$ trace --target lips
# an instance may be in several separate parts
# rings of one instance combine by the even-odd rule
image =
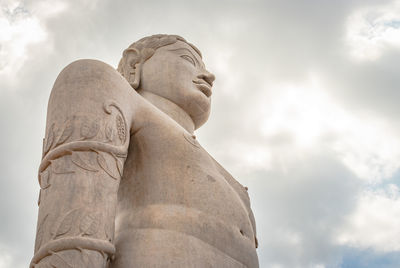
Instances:
[[[210,97],[212,94],[211,86],[206,81],[202,80],[193,80],[193,83],[195,83],[198,89],[204,94],[208,97]]]

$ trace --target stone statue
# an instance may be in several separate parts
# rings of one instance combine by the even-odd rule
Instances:
[[[255,223],[246,189],[239,183],[203,149],[193,133],[208,120],[214,75],[206,70],[199,50],[181,37],[173,35],[154,35],[135,42],[124,51],[117,71],[105,63],[95,60],[79,60],[68,65],[59,75],[53,87],[48,104],[46,135],[43,146],[43,157],[39,169],[40,196],[35,251],[30,267],[40,268],[45,267],[110,267],[114,268],[147,267],[258,267],[257,246]]]

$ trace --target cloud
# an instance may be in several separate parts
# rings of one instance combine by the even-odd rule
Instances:
[[[338,243],[349,246],[361,249],[367,249],[371,248],[378,252],[400,252],[400,242],[398,238],[400,235],[400,194],[399,187],[393,184],[389,184],[385,190],[380,189],[376,190],[367,190],[362,192],[357,199],[357,206],[354,212],[348,216],[344,225],[340,230],[337,239]]]
[[[350,52],[352,57],[358,60],[377,60],[385,51],[389,47],[393,47],[400,48],[400,1],[394,1],[386,5],[371,5],[355,11],[348,19],[347,28],[347,41],[351,49]]]
[[[0,4],[0,77],[3,81],[3,90],[18,87],[20,71],[23,73],[27,63],[33,58],[38,58],[31,54],[36,51],[41,54],[44,59],[47,53],[51,53],[53,48],[53,44],[46,26],[46,21],[66,10],[67,4],[61,1],[54,1],[42,0],[31,3],[28,1],[5,1]]]
[[[23,64],[26,58],[27,45],[43,42],[47,38],[46,33],[42,26],[41,27],[39,18],[31,15],[28,10],[25,9],[21,2],[10,2],[1,5],[0,14],[0,62],[0,75],[9,75],[17,69],[19,69]]]
[[[341,260],[341,249],[334,242],[336,226],[341,224],[344,215],[351,213],[354,206],[353,194],[359,191],[358,179],[345,166],[323,149],[303,154],[302,158],[295,155],[285,161],[289,168],[284,171],[275,164],[276,168],[267,172],[263,171],[241,174],[240,178],[247,178],[241,182],[248,186],[252,199],[252,206],[257,219],[260,249],[260,261],[264,267],[311,267],[324,266],[338,267]]]
[[[361,179],[367,182],[376,184],[388,179],[399,169],[400,143],[396,135],[393,135],[393,129],[386,121],[371,115],[355,116],[352,111],[343,107],[325,90],[326,82],[313,73],[303,84],[295,83],[275,84],[274,89],[275,93],[270,98],[270,102],[263,96],[245,106],[252,107],[248,116],[242,115],[247,121],[241,123],[243,128],[236,134],[250,136],[245,129],[252,129],[253,139],[243,142],[233,142],[240,137],[230,136],[218,147],[229,148],[229,150],[221,149],[221,158],[230,159],[231,165],[238,169],[246,167],[252,169],[256,168],[269,169],[273,168],[271,164],[271,159],[277,159],[280,155],[301,154],[319,146],[330,148],[330,154],[334,155],[345,165]],[[252,121],[250,113],[257,114]],[[229,147],[227,143],[233,143]]]
[[[209,122],[196,133],[201,144],[243,184],[248,187],[257,222],[260,247],[258,251],[261,267],[366,267],[380,267],[388,259],[393,267],[400,266],[400,260],[394,256],[399,244],[389,239],[397,234],[396,230],[399,196],[395,186],[385,187],[397,183],[394,178],[399,171],[400,105],[398,65],[400,58],[398,46],[398,1],[356,0],[325,1],[315,0],[287,1],[105,1],[87,0],[83,1],[2,1],[0,13],[0,67],[0,147],[3,151],[0,164],[2,170],[0,208],[3,219],[0,224],[0,267],[26,267],[32,255],[36,223],[38,185],[36,176],[44,131],[47,101],[53,82],[63,67],[78,58],[95,58],[116,66],[124,48],[143,36],[156,33],[178,33],[201,49],[207,67],[216,74],[212,113]]]

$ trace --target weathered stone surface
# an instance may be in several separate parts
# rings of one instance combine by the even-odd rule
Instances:
[[[198,49],[178,36],[157,35],[139,40],[125,50],[117,71],[108,65],[97,60],[80,60],[70,64],[59,75],[54,85],[49,101],[46,132],[43,147],[43,158],[39,169],[40,197],[35,253],[30,267],[109,267],[116,268],[139,267],[258,267],[258,260],[256,252],[255,223],[246,189],[241,185],[201,147],[192,132],[206,122],[210,113],[212,86],[215,76],[206,70]]]

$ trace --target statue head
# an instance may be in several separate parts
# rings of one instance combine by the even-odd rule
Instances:
[[[175,35],[155,35],[143,38],[129,46],[123,53],[123,56],[119,63],[118,70],[135,90],[142,91],[148,91],[171,101],[188,113],[197,128],[206,122],[210,113],[211,99],[211,89],[215,76],[206,70],[202,58],[200,51],[193,45],[189,43],[182,37]]]

